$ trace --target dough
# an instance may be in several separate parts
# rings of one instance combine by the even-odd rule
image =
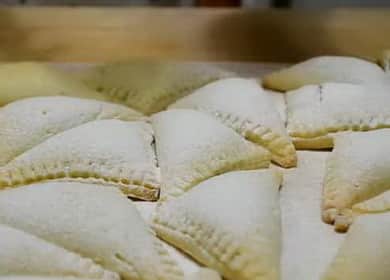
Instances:
[[[90,89],[82,83],[76,79],[72,79],[70,75],[53,68],[46,64],[30,62],[19,62],[17,63],[8,63],[0,64],[0,106],[23,98],[39,96],[56,96],[61,95],[78,97],[82,97],[101,100],[108,99],[100,93]]]
[[[152,125],[155,132],[156,142],[156,147],[158,162],[161,169],[161,193],[162,199],[178,196],[182,194],[200,182],[218,174],[233,170],[242,169],[252,169],[268,167],[270,159],[270,153],[262,147],[249,142],[244,139],[233,130],[225,126],[209,115],[198,111],[182,109],[176,109],[159,113],[152,116]]]
[[[287,129],[297,148],[307,148],[316,149],[329,148],[333,146],[333,135],[346,131],[364,131],[390,127],[390,94],[377,87],[337,83],[328,83],[321,85],[310,85],[294,91],[287,93],[287,102],[288,120]]]
[[[234,129],[248,140],[253,142],[262,146],[271,152],[273,161],[284,167],[292,167],[296,166],[297,160],[295,149],[288,135],[278,112],[268,94],[253,80],[238,78],[229,78],[220,80],[209,84],[197,90],[191,94],[179,100],[170,106],[170,108],[179,108],[199,110],[208,113],[226,125]]]
[[[53,182],[0,191],[0,222],[30,233],[52,243],[91,259],[105,268],[118,273],[125,280],[176,280],[183,279],[183,274],[151,230],[145,223],[132,202],[125,197],[119,190],[111,187],[103,187],[95,185],[78,183]]]
[[[380,198],[373,198],[390,189],[390,129],[383,129],[369,132],[360,132],[352,133],[341,136],[335,138],[335,148],[328,158],[324,183],[323,198],[323,215],[324,221],[335,224],[336,229],[343,231],[347,229],[352,220],[352,209],[355,204],[362,203],[358,207],[356,212],[359,212],[359,208],[370,213],[370,207],[375,211],[380,211],[380,208],[386,209],[385,195]],[[371,198],[370,202],[363,203]]]
[[[390,213],[360,216],[351,227],[346,238],[333,261],[326,272],[322,280],[388,280],[390,275]]]
[[[84,73],[81,78],[90,88],[95,89],[108,95],[115,101],[126,104],[129,106],[146,114],[154,113],[162,110],[177,99],[189,93],[193,90],[215,80],[233,75],[216,67],[193,63],[179,63],[148,61],[139,60],[130,62],[109,64],[98,66]]]
[[[97,183],[120,187],[123,192],[129,196],[145,200],[157,200],[159,191],[160,179],[159,170],[156,165],[155,154],[152,146],[153,138],[151,126],[144,122],[126,122],[119,120],[100,120],[87,123],[58,134],[37,145],[14,159],[7,164],[0,168],[0,187],[10,187],[47,180],[58,179],[91,183]]]
[[[211,269],[205,268],[200,268],[199,270],[189,276],[188,280],[221,280],[221,278],[219,274],[215,271]]]
[[[56,97],[39,97],[29,98],[17,101],[0,108],[0,166],[5,164],[17,156],[54,135],[71,128],[93,120],[108,119],[118,119],[130,121],[142,118],[141,114],[127,107],[110,103],[92,100],[68,97],[54,96]]]
[[[369,84],[384,80],[384,71],[377,65],[371,62],[352,57],[332,56],[321,56],[319,57],[315,57],[282,70],[266,75],[263,79],[263,85],[268,88],[283,91],[287,91],[299,88],[306,85],[313,84],[319,84],[329,82],[336,82],[358,84]]]
[[[279,187],[281,183],[281,175],[271,169],[266,170],[236,171],[217,176],[201,183],[179,198],[162,203],[158,206],[153,219],[153,227],[161,238],[174,245],[193,257],[201,263],[221,273],[227,280],[279,280],[281,239],[281,233],[279,201]]]
[[[76,254],[29,234],[5,225],[0,224],[0,280],[2,276],[20,275],[41,276],[73,276],[83,278],[89,278],[111,280],[119,280],[119,276],[115,273],[107,271],[94,263],[90,259],[86,259]]]

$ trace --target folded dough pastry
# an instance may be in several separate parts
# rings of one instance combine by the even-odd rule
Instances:
[[[328,157],[324,184],[323,197],[323,217],[326,222],[335,224],[336,229],[342,231],[347,229],[352,220],[353,214],[351,210],[356,203],[358,205],[355,212],[358,213],[360,208],[367,209],[360,212],[370,212],[370,208],[376,209],[372,212],[378,212],[381,208],[386,211],[386,196],[380,195],[390,189],[390,129],[382,129],[369,132],[357,132],[335,137],[335,147],[332,153]],[[373,199],[365,204],[358,204],[371,199]],[[373,198],[379,195],[381,197]]]
[[[268,167],[270,159],[270,153],[260,146],[247,141],[234,131],[207,114],[202,112],[184,109],[176,109],[158,113],[152,116],[152,125],[155,133],[157,157],[161,171],[161,194],[163,199],[180,195],[202,181],[213,176],[232,170],[243,169],[252,169]]]
[[[105,268],[120,274],[123,280],[174,280],[183,279],[183,274],[151,230],[142,219],[132,202],[127,199],[118,189],[88,184],[59,182],[53,182],[5,190],[0,192],[0,222],[32,234],[38,237],[89,258]]]
[[[82,74],[82,80],[91,88],[107,94],[115,101],[126,104],[129,106],[146,114],[154,113],[162,110],[177,99],[189,93],[195,89],[220,78],[231,76],[233,74],[222,70],[217,67],[193,63],[182,63],[147,61],[138,60],[130,62],[109,64],[98,66]]]
[[[200,268],[199,270],[193,273],[189,276],[187,280],[221,280],[221,278],[219,274],[215,271],[211,269],[205,268]]]
[[[283,91],[293,90],[309,84],[319,84],[329,82],[335,82],[361,84],[381,82],[384,77],[384,72],[379,66],[374,63],[357,58],[352,57],[334,56],[321,56],[319,57],[315,57],[282,70],[266,75],[263,79],[263,85],[268,88]]]
[[[217,176],[201,183],[179,198],[165,202],[159,205],[153,218],[153,227],[161,238],[179,248],[207,266],[220,272],[228,280],[272,280],[279,279],[280,250],[281,236],[279,201],[279,187],[281,183],[281,175],[270,169],[265,170],[236,171]]]
[[[322,278],[322,280],[388,280],[390,275],[390,267],[389,263],[390,257],[390,213],[385,213],[381,214],[359,216],[350,229],[335,258]]]
[[[287,93],[287,102],[288,120],[287,129],[295,144],[296,148],[307,148],[314,149],[329,148],[333,146],[333,134],[345,131],[364,131],[390,127],[390,94],[379,87],[336,83],[328,83],[321,85],[310,85],[294,91]]]
[[[119,280],[119,276],[115,273],[105,270],[100,266],[92,262],[92,260],[83,258],[76,254],[68,251],[51,243],[47,242],[28,233],[0,224],[0,280],[2,276],[28,275],[31,276],[61,276],[66,277],[71,276],[83,278],[89,278],[109,280]]]
[[[123,192],[129,196],[146,200],[157,200],[159,191],[160,175],[156,163],[154,150],[152,146],[153,138],[151,126],[144,122],[127,122],[119,120],[100,120],[87,123],[58,134],[37,145],[14,159],[0,168],[0,187],[7,187],[53,179],[60,179],[68,181],[77,181],[115,186],[121,188]]]
[[[207,112],[226,125],[232,128],[249,140],[262,146],[271,152],[273,161],[284,167],[291,167],[296,166],[297,160],[295,149],[287,133],[283,123],[277,110],[269,96],[258,84],[255,80],[244,79],[240,78],[230,78],[217,81],[209,84],[197,90],[191,94],[179,100],[170,106],[170,108],[182,108],[193,109]]]
[[[17,63],[10,63],[0,64],[0,106],[22,98],[41,96],[54,96],[61,95],[104,100],[108,98],[100,93],[90,89],[81,82],[60,71],[46,64],[30,62],[21,62]]]
[[[71,128],[94,120],[107,119],[118,119],[130,121],[140,119],[143,115],[125,106],[105,102],[86,99],[56,96],[57,97],[39,97],[29,98],[17,101],[0,108],[0,165],[4,165],[17,156],[54,135]]]

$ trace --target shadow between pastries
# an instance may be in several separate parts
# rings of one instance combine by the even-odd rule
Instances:
[[[258,84],[255,80],[244,79],[240,78],[229,78],[220,80],[209,84],[195,91],[191,94],[179,100],[170,106],[170,109],[177,108],[192,109],[206,112],[215,118],[236,131],[248,140],[262,146],[271,152],[272,156],[272,160],[283,167],[294,167],[297,163],[297,158],[295,149],[277,110],[269,96]]]
[[[0,188],[11,187],[43,181],[52,180],[75,181],[99,184],[118,187],[128,196],[145,200],[156,200],[159,194],[160,176],[159,170],[156,164],[155,154],[152,146],[153,140],[153,133],[150,125],[145,122],[127,122],[119,120],[101,120],[90,122],[65,131],[50,138],[28,150],[0,168]]]
[[[280,174],[270,168],[265,170],[235,171],[219,175],[201,183],[178,198],[159,204],[153,218],[153,227],[161,238],[179,248],[201,263],[220,272],[224,279],[235,280],[276,280],[280,278],[281,225],[279,203],[279,188],[282,178]]]
[[[183,279],[183,273],[176,264],[152,231],[142,219],[132,201],[128,200],[118,189],[80,183],[51,182],[0,191],[0,222],[10,226],[24,231],[92,260],[106,269],[116,272],[125,280],[176,280]]]
[[[161,112],[152,116],[151,121],[155,133],[156,143],[156,149],[159,166],[161,170],[161,199],[165,199],[179,196],[187,191],[200,182],[213,176],[233,170],[265,168],[269,166],[270,162],[270,153],[260,146],[247,141],[230,128],[224,125],[211,116],[205,113],[193,110],[183,109],[175,109]]]

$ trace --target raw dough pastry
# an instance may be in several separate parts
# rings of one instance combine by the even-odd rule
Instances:
[[[61,95],[104,100],[108,98],[100,93],[90,89],[81,82],[76,79],[72,79],[69,75],[45,64],[29,62],[22,62],[20,63],[10,63],[0,64],[0,106],[22,98],[41,96],[54,96]]]
[[[98,66],[86,72],[82,78],[89,87],[108,94],[114,101],[126,104],[129,106],[146,114],[151,114],[162,110],[177,99],[189,93],[195,89],[220,78],[231,76],[233,74],[212,66],[193,63],[175,63],[163,62],[141,61],[132,61],[134,62],[109,64]]]
[[[170,106],[170,108],[182,108],[193,109],[207,112],[226,125],[234,129],[248,140],[261,145],[271,152],[273,161],[284,167],[292,167],[296,166],[297,160],[295,149],[287,133],[281,118],[268,94],[253,80],[238,78],[230,78],[217,81],[209,84],[195,91],[194,93],[179,100]]]
[[[370,208],[377,209],[373,212],[379,211],[381,206],[386,208],[386,196],[375,197],[390,189],[390,129],[375,130],[377,131],[352,133],[336,137],[335,140],[335,148],[328,158],[324,184],[323,197],[323,217],[326,222],[335,224],[336,229],[342,231],[347,229],[352,220],[353,213],[351,209],[355,204],[360,203],[372,198],[374,199],[364,205],[360,204],[357,209],[364,207],[369,212]]]
[[[201,263],[220,272],[226,279],[237,280],[279,280],[281,235],[279,200],[279,187],[281,183],[281,175],[271,169],[264,170],[238,171],[227,173],[210,179],[201,183],[179,198],[160,204],[157,209],[153,221],[153,226],[160,237],[189,254]]]
[[[142,219],[132,202],[114,188],[80,183],[51,182],[0,191],[0,223],[6,224],[32,234],[83,256],[90,258],[105,268],[120,274],[123,279],[130,280],[174,280],[183,279],[183,274],[151,230]]]
[[[73,276],[83,278],[88,278],[112,280],[119,280],[119,276],[115,273],[107,271],[94,263],[90,259],[86,259],[76,254],[29,234],[19,230],[0,224],[0,280],[2,276],[22,275],[37,276]]]
[[[209,115],[198,111],[182,109],[177,109],[162,112],[152,116],[152,125],[155,132],[157,156],[161,172],[161,194],[163,199],[175,196],[179,196],[200,182],[218,174],[237,169],[255,169],[269,166],[270,157],[270,153],[262,147],[247,141],[231,129],[225,126]]]
[[[142,118],[141,114],[127,107],[110,103],[92,100],[76,98],[55,96],[57,97],[41,97],[29,98],[17,101],[0,108],[0,165],[3,165],[22,153],[47,139],[52,136],[63,131],[90,121],[102,119],[118,119],[130,121]]]
[[[345,131],[363,131],[372,130],[380,128],[390,127],[390,94],[377,87],[369,87],[361,85],[357,85],[337,83],[328,83],[321,85],[310,85],[294,91],[287,93],[287,102],[288,120],[287,129],[295,144],[296,148],[309,148],[314,149],[329,148],[333,146],[333,134]]]
[[[152,146],[153,138],[151,126],[144,122],[126,122],[119,120],[100,120],[87,123],[58,134],[37,145],[14,159],[7,164],[0,168],[0,187],[6,187],[53,179],[61,179],[69,181],[77,181],[110,185],[119,187],[129,196],[147,200],[154,200],[158,199],[160,176],[159,171],[156,165],[155,154]]]
[[[385,213],[381,214],[359,216],[350,229],[338,253],[325,274],[322,280],[388,280],[390,275],[390,213]]]
[[[189,276],[188,280],[221,280],[221,278],[219,274],[215,271],[211,269],[205,268],[200,268],[199,270]]]
[[[286,91],[296,89],[309,84],[319,84],[329,82],[335,82],[359,84],[375,83],[384,79],[384,71],[377,65],[371,62],[352,57],[332,56],[321,56],[319,57],[315,57],[282,70],[266,75],[263,79],[263,85],[269,88],[282,91]]]

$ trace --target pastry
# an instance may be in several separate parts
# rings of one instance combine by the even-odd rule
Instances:
[[[216,270],[229,280],[273,280],[279,279],[281,236],[279,201],[279,187],[281,183],[281,175],[271,169],[266,170],[236,171],[217,176],[201,183],[177,199],[170,200],[159,205],[153,218],[153,226],[159,237],[179,248],[203,264]]]
[[[199,110],[208,113],[246,138],[246,139],[262,146],[271,152],[273,161],[284,167],[291,167],[296,166],[297,160],[295,149],[288,135],[276,108],[266,92],[262,90],[255,80],[244,79],[240,78],[230,78],[217,81],[209,84],[195,91],[191,94],[179,100],[170,106],[170,108],[179,108]]]
[[[389,237],[390,233],[390,213],[382,213],[384,214],[367,215],[358,217],[350,229],[336,256],[322,278],[322,280],[388,280],[390,273],[390,241]]]
[[[189,276],[187,280],[221,280],[221,278],[219,274],[215,271],[211,269],[205,268],[200,268],[199,270]]]
[[[38,96],[54,96],[61,95],[88,98],[102,100],[108,99],[100,93],[90,89],[81,82],[58,70],[46,64],[30,62],[19,62],[17,63],[8,63],[0,64],[0,106],[4,105],[19,99]]]
[[[323,215],[324,221],[335,224],[336,229],[342,231],[346,230],[352,221],[353,214],[352,209],[355,204],[359,204],[356,213],[359,213],[358,208],[365,208],[367,212],[370,212],[370,208],[377,209],[372,212],[378,212],[382,206],[384,211],[386,208],[386,196],[375,197],[389,190],[390,190],[390,129],[383,129],[369,132],[357,132],[335,137],[335,148],[329,156],[327,162],[323,193]]]
[[[193,90],[215,80],[233,75],[216,67],[193,63],[178,63],[147,61],[138,60],[130,62],[121,63],[107,64],[95,67],[83,74],[81,79],[90,87],[106,94],[113,100],[127,105],[146,114],[154,113],[162,110],[177,99],[189,93]]]
[[[270,159],[270,153],[260,146],[247,141],[239,135],[233,130],[222,124],[211,116],[205,113],[197,111],[184,109],[177,109],[161,112],[152,116],[151,120],[156,139],[156,150],[159,165],[161,169],[161,193],[162,199],[178,196],[182,194],[200,182],[218,174],[233,170],[242,169],[252,169],[268,167]]]
[[[108,119],[119,119],[129,121],[142,118],[141,114],[125,106],[99,101],[68,97],[54,96],[56,97],[39,97],[29,98],[13,102],[1,108],[0,109],[0,166],[5,164],[14,158],[54,135],[71,128],[93,120]]]
[[[287,91],[297,89],[303,86],[311,84],[319,84],[329,82],[336,82],[358,84],[369,84],[384,80],[384,71],[377,65],[371,62],[352,57],[334,56],[321,56],[319,57],[315,57],[282,70],[266,75],[263,79],[263,85],[268,88],[283,91]]]
[[[310,85],[288,93],[287,98],[288,121],[287,128],[288,132],[293,139],[296,148],[305,148],[314,149],[329,148],[333,146],[333,135],[346,131],[364,131],[390,127],[390,94],[377,87],[370,87],[359,85],[336,83],[328,83],[321,85]]]
[[[107,271],[90,260],[68,251],[54,244],[45,241],[32,235],[5,225],[0,224],[0,280],[2,276],[20,275],[41,276],[71,276],[83,278],[89,278],[109,280],[119,280],[119,276],[115,273]]]
[[[79,183],[51,182],[0,191],[0,223],[5,224],[32,234],[47,241],[89,258],[106,269],[119,273],[123,280],[176,280],[183,279],[183,274],[151,230],[145,223],[132,202],[125,197],[120,191],[115,188]]]
[[[119,187],[128,196],[146,200],[157,200],[159,191],[160,175],[156,163],[154,150],[152,146],[153,134],[150,125],[144,122],[127,122],[119,120],[100,120],[87,123],[60,133],[31,148],[0,168],[0,187],[11,187],[36,182],[55,179],[93,183],[97,183]]]

